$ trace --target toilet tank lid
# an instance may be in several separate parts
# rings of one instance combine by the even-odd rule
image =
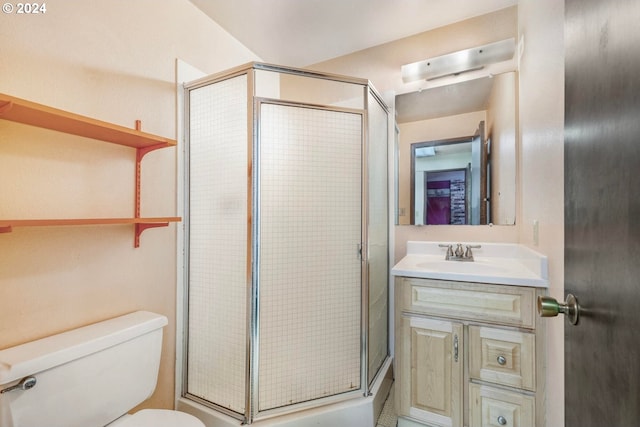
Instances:
[[[169,322],[165,316],[145,311],[139,311],[96,323],[6,349],[0,351],[0,386],[68,362],[83,357],[164,327]]]

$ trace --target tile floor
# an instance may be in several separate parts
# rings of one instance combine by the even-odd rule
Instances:
[[[382,411],[377,421],[376,427],[397,427],[397,415],[396,415],[393,403],[394,399],[394,395],[395,383],[391,388],[389,395],[385,403]]]

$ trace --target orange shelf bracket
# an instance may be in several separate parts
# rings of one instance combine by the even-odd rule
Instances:
[[[141,162],[143,157],[148,153],[152,151],[166,147],[165,143],[153,146],[136,149],[136,155],[135,178],[135,203],[134,218],[140,218],[141,212],[140,206],[141,192]]]
[[[141,161],[146,154],[152,151],[166,147],[166,144],[160,144],[141,148],[136,148],[136,159],[135,182],[135,207],[134,218],[140,218],[141,212]],[[140,236],[146,229],[151,228],[164,227],[168,226],[168,223],[135,223],[135,232],[134,247],[137,248],[140,246]],[[141,120],[135,120],[135,127],[137,131],[141,131]]]
[[[140,237],[143,232],[147,229],[151,228],[164,227],[168,226],[168,222],[163,223],[135,223],[135,232],[134,247],[137,248],[140,246]]]
[[[141,194],[141,162],[143,157],[148,153],[155,150],[165,148],[167,147],[167,144],[157,144],[159,145],[154,145],[140,148],[136,148],[136,156],[135,179],[135,203],[134,218],[140,218],[141,214],[140,204]],[[141,121],[136,119],[135,123],[135,127],[137,131],[141,131]]]

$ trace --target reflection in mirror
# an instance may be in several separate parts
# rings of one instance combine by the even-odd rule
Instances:
[[[411,212],[411,225],[450,225],[487,224],[488,211],[487,192],[487,146],[482,139],[484,132],[484,122],[480,122],[476,133],[471,136],[435,141],[411,144]]]
[[[501,74],[396,96],[398,130],[397,224],[431,225],[444,224],[464,225],[489,224],[513,225],[515,220],[516,150],[516,72]]]

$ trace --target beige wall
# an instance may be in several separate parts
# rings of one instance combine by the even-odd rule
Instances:
[[[186,0],[108,0],[47,2],[47,13],[36,16],[0,15],[0,92],[133,128],[135,119],[142,120],[143,130],[176,139],[176,98],[175,77],[176,57],[210,73],[259,59]],[[133,226],[15,228],[13,232],[0,235],[0,349],[135,310],[150,310],[170,317],[165,330],[160,378],[156,393],[144,406],[173,407],[174,392],[176,281],[176,224],[143,233],[139,250],[133,248]],[[0,121],[0,218],[83,217],[133,216],[135,150]],[[150,152],[142,162],[142,216],[183,215],[176,211],[176,148]]]
[[[520,114],[519,121],[521,148],[519,169],[521,182],[520,195],[521,208],[518,220],[521,225],[519,236],[520,242],[549,256],[550,284],[549,294],[560,300],[564,300],[564,162],[563,158],[564,152],[564,2],[553,0],[519,0],[519,30],[524,42],[524,51],[520,66]],[[564,319],[553,318],[546,321],[548,331],[547,366],[547,427],[564,426]],[[533,236],[533,220],[539,221],[539,243],[535,243]]]
[[[497,224],[515,224],[516,216],[516,203],[515,199],[517,178],[516,174],[517,120],[517,72],[509,72],[497,75],[493,77],[494,82],[489,99],[489,105],[487,111],[487,137],[491,139],[490,155],[491,169],[491,222]]]

